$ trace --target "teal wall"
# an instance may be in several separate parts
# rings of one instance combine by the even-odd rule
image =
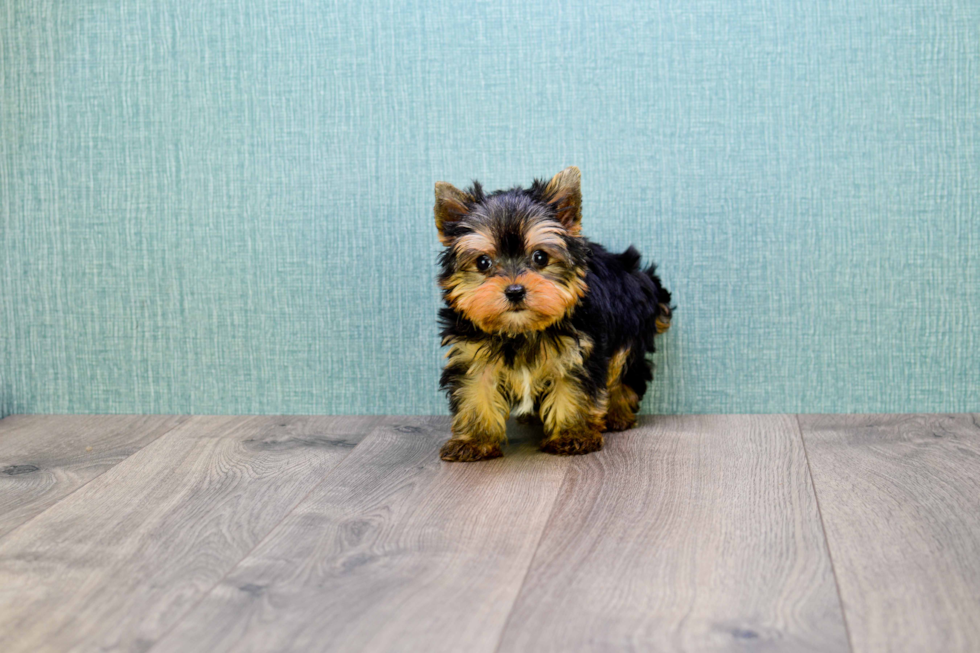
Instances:
[[[528,182],[574,164],[583,170],[585,232],[615,249],[633,243],[658,261],[679,309],[657,357],[658,379],[644,407],[649,412],[969,411],[980,403],[980,2],[873,0],[702,2],[530,1],[318,2],[299,0],[7,0],[0,5],[0,298],[1,412],[358,413],[429,413],[446,411],[436,385],[441,356],[436,333],[435,234],[431,212],[433,182],[444,179],[461,186],[476,177],[492,188]]]

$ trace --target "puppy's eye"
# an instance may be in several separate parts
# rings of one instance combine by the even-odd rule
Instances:
[[[532,255],[532,261],[536,266],[540,267],[544,267],[549,263],[549,258],[547,254],[542,250],[535,250]]]
[[[492,265],[492,261],[487,255],[483,255],[476,259],[476,266],[479,272],[485,272],[490,269]]]

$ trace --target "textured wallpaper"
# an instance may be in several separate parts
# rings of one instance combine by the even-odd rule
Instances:
[[[7,0],[0,16],[0,412],[297,413],[444,413],[436,382],[442,359],[435,323],[437,242],[431,212],[435,180],[464,185],[475,177],[491,188],[524,184],[573,164],[583,169],[584,232],[614,249],[635,245],[656,262],[677,303],[674,325],[655,357],[657,376],[645,412],[969,411],[980,408],[980,5],[948,0],[573,2],[185,0]]]

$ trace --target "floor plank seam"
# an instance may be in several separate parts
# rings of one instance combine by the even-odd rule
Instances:
[[[0,536],[0,545],[13,534],[18,532],[22,528],[29,525],[37,519],[51,510],[76,493],[80,490],[101,477],[144,449],[185,424],[191,417],[183,415],[184,419],[175,424],[141,446],[80,485],[72,490],[49,506],[26,521],[22,523]]]
[[[802,445],[807,469],[807,475],[813,493],[822,532],[826,552],[829,560],[840,607],[842,619],[850,650],[855,652],[850,627],[834,559],[830,546],[829,539],[812,470],[806,445],[806,440],[800,420],[799,414],[794,414],[795,420],[799,437]]]
[[[525,586],[529,574],[536,560],[546,532],[555,515],[561,493],[572,467],[571,460],[566,468],[554,497],[548,516],[542,527],[532,555],[514,597],[511,607],[498,635],[498,642],[494,649],[494,653],[498,653],[503,643],[504,637]]]
[[[321,480],[312,486],[310,490],[297,501],[265,535],[258,539],[254,546],[245,553],[234,565],[230,566],[226,573],[220,578],[206,591],[202,593],[200,598],[192,605],[147,649],[147,653],[151,653],[156,648],[197,608],[210,596],[212,592],[224,582],[241,564],[245,560],[267,540],[298,507],[338,469],[351,455],[359,447],[373,435],[377,429],[385,426],[384,422],[388,416],[379,416],[379,422],[342,458],[331,468],[326,472]]]

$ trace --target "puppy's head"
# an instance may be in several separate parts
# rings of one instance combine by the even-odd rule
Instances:
[[[569,315],[586,290],[587,247],[580,236],[581,209],[580,170],[570,166],[546,182],[536,179],[529,189],[517,188],[485,194],[478,182],[465,192],[443,181],[435,185],[435,218],[440,240],[446,247],[441,256],[442,271],[439,278],[445,301],[483,331],[511,335],[542,330]]]

